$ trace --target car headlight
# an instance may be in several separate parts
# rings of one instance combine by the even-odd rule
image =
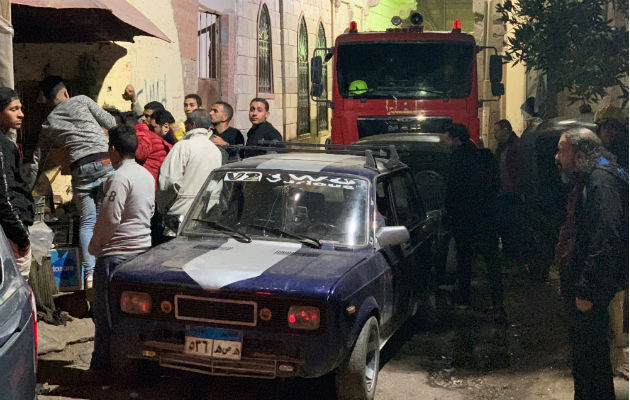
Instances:
[[[303,306],[293,305],[289,308],[288,315],[288,326],[294,329],[313,330],[319,329],[320,324],[320,312],[319,308],[311,306]]]
[[[152,303],[151,297],[148,293],[131,291],[123,291],[120,298],[120,307],[122,311],[127,313],[134,314],[147,314],[150,312]]]

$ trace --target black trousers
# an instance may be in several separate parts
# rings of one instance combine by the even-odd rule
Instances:
[[[574,296],[566,296],[565,300],[569,315],[569,339],[571,348],[572,368],[574,383],[575,400],[615,400],[612,369],[610,361],[608,336],[609,318],[607,305],[595,305],[590,312],[581,312],[576,308]]]
[[[501,264],[498,255],[498,238],[492,229],[480,227],[479,231],[475,234],[471,234],[469,230],[454,232],[455,240],[457,245],[458,267],[458,280],[457,295],[460,303],[470,304],[472,271],[472,262],[475,254],[481,254],[486,265],[488,286],[492,302],[492,306],[496,309],[503,308],[503,292]]]
[[[528,222],[525,217],[525,207],[518,194],[514,193],[507,193],[498,197],[496,207],[496,219],[497,229],[502,241],[503,247],[503,254],[509,260],[517,262],[524,262],[525,258],[524,252],[527,240],[526,235]]]

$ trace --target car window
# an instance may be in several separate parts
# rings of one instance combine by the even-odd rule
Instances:
[[[234,228],[254,238],[287,239],[287,235],[282,235],[282,231],[305,236],[319,240],[335,242],[347,245],[363,245],[367,243],[367,215],[368,183],[365,179],[334,174],[318,173],[298,173],[270,171],[219,171],[213,173],[200,193],[182,229],[183,234],[200,234],[216,228],[217,224]]]
[[[424,211],[420,201],[418,199],[414,190],[415,186],[413,181],[408,173],[391,175],[390,183],[394,204],[395,211],[399,224],[410,228],[416,225],[421,221]]]
[[[377,182],[376,189],[377,218],[377,229],[381,226],[390,226],[396,224],[393,211],[391,204],[391,199],[387,182],[385,179],[381,179],[381,180]]]

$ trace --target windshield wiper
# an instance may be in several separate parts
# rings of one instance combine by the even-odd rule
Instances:
[[[233,227],[219,223],[215,221],[203,219],[196,218],[192,220],[195,221],[202,222],[213,228],[218,229],[222,231],[232,233],[232,237],[236,239],[249,244],[253,240],[249,236]]]
[[[450,101],[451,96],[450,95],[450,91],[423,88],[411,86],[380,86],[375,89],[377,91],[383,91],[394,90],[399,91],[404,93],[407,92],[413,92],[422,91],[428,93],[435,94],[439,96],[446,102]]]
[[[283,235],[289,237],[299,240],[303,243],[308,245],[312,247],[320,249],[323,246],[319,240],[309,236],[297,234],[292,232],[290,232],[284,229],[272,227],[268,227],[263,225],[255,224],[245,224],[251,227],[268,231],[279,235]]]
[[[365,102],[369,99],[374,99],[374,97],[368,97],[368,95],[377,96],[387,96],[396,99],[395,95],[391,93],[379,93],[378,91],[382,89],[388,89],[388,87],[378,87],[376,88],[372,88],[366,89],[360,93],[352,93],[352,91],[348,91],[348,95],[352,98],[362,100],[360,101]]]

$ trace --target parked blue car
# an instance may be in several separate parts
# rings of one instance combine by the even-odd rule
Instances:
[[[11,249],[2,228],[0,228],[0,398],[15,400],[32,400],[36,398],[37,331],[35,306],[32,293],[19,272]]]
[[[337,396],[342,399],[373,399],[379,371],[379,351],[400,326],[419,310],[432,284],[431,243],[441,215],[425,211],[408,167],[395,159],[374,158],[369,154],[290,153],[264,155],[229,164],[212,172],[183,222],[177,239],[152,249],[115,270],[108,294],[113,332],[111,349],[113,369],[124,374],[147,373],[149,364],[207,374],[261,378],[292,377],[317,377],[335,371]]]

